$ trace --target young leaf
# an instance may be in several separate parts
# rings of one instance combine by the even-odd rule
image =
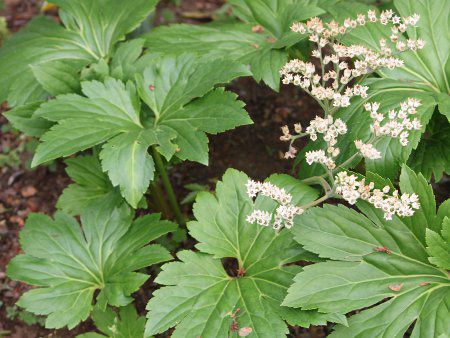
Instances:
[[[111,76],[125,82],[129,80],[134,80],[135,74],[142,73],[146,66],[150,63],[155,61],[160,55],[153,50],[149,53],[143,55],[144,45],[145,39],[133,39],[119,44],[118,47],[113,55],[111,60],[110,71]]]
[[[113,338],[141,338],[144,336],[145,324],[145,317],[139,316],[133,304],[128,305],[120,308],[118,313],[113,310],[112,308],[108,307],[103,311],[97,307],[93,309],[91,316],[98,330],[99,330],[104,334],[99,334],[92,332],[79,335],[76,338],[102,338],[106,337]]]
[[[239,76],[248,74],[244,66],[223,60],[199,61],[190,54],[177,58],[164,58],[154,62],[145,71],[143,76],[138,78],[138,89],[141,97],[153,111],[155,117],[145,121],[141,121],[140,102],[133,84],[129,81],[126,86],[119,80],[107,78],[104,83],[93,81],[82,83],[82,92],[86,97],[72,94],[60,95],[56,99],[42,105],[34,115],[58,123],[42,136],[33,161],[34,166],[62,156],[67,156],[96,145],[105,143],[100,154],[103,170],[107,171],[113,186],[119,186],[122,194],[129,204],[136,208],[153,177],[154,165],[152,158],[147,154],[148,147],[154,145],[168,160],[176,153],[177,157],[208,164],[208,140],[205,133],[216,133],[251,123],[241,101],[236,101],[236,95],[219,88],[213,89],[215,85],[226,83]]]
[[[287,48],[307,37],[296,34],[291,34],[289,27],[295,21],[300,21],[325,13],[321,8],[311,5],[307,5],[301,0],[292,0],[276,1],[270,4],[263,0],[231,1],[232,8],[240,11],[244,23],[239,22],[223,23],[218,22],[202,25],[189,25],[181,24],[157,28],[145,36],[146,40],[146,47],[164,54],[175,55],[189,51],[210,58],[219,58],[226,57],[231,60],[235,60],[251,66],[252,73],[256,81],[262,81],[275,90],[279,90],[279,70],[288,58]]]
[[[90,206],[101,204],[105,199],[112,199],[114,205],[119,206],[124,202],[118,190],[114,188],[108,179],[108,177],[102,170],[99,160],[94,156],[83,156],[65,160],[67,166],[66,171],[69,176],[75,183],[69,185],[63,192],[59,198],[56,207],[66,213],[72,215],[79,215]]]
[[[194,214],[197,220],[188,224],[190,234],[200,242],[195,246],[200,252],[182,251],[177,254],[180,261],[164,265],[155,282],[166,286],[156,291],[148,304],[148,320],[146,328],[146,336],[163,332],[173,326],[177,326],[171,337],[224,337],[230,332],[231,324],[236,321],[239,328],[249,327],[253,330],[250,336],[271,337],[280,337],[288,333],[284,318],[293,325],[308,326],[312,324],[324,323],[328,320],[346,321],[343,316],[290,309],[279,306],[294,274],[301,270],[300,266],[286,264],[297,261],[305,251],[293,241],[290,232],[286,230],[276,233],[272,229],[246,223],[246,216],[252,211],[253,203],[246,193],[245,184],[249,178],[243,173],[230,169],[225,174],[222,181],[217,184],[216,194],[203,192],[198,195],[194,208]],[[296,180],[281,175],[273,178],[276,184],[284,183],[283,187],[294,194],[296,203],[306,203],[315,199],[317,195],[316,191]],[[260,199],[256,207],[263,206],[273,210],[275,206]],[[236,266],[221,262],[225,258],[234,258],[237,262]],[[228,266],[228,274],[223,266]]]
[[[12,279],[22,281],[39,287],[25,293],[18,301],[18,305],[33,313],[47,316],[46,328],[60,328],[64,326],[72,328],[88,317],[92,310],[93,297],[98,305],[103,311],[108,303],[113,306],[124,306],[132,301],[131,296],[150,276],[135,271],[150,265],[172,259],[170,253],[159,245],[147,245],[147,243],[177,228],[173,223],[159,220],[159,215],[149,215],[131,222],[131,214],[128,207],[112,208],[109,200],[103,204],[87,210],[81,215],[82,229],[75,219],[62,213],[56,213],[54,220],[42,214],[31,214],[20,236],[20,240],[24,253],[15,257],[8,265],[8,276]],[[95,292],[99,291],[98,295],[94,297]]]
[[[137,76],[138,90],[141,98],[152,110],[155,116],[154,126],[155,132],[169,136],[175,135],[166,139],[173,144],[160,152],[169,160],[177,150],[176,156],[184,160],[186,159],[196,161],[204,164],[208,164],[208,140],[205,133],[219,133],[252,122],[243,108],[244,104],[236,99],[236,95],[220,88],[212,90],[215,85],[226,83],[237,77],[249,75],[245,67],[234,62],[216,59],[209,61],[196,59],[193,55],[185,54],[180,57],[164,57],[145,69],[143,76]]]
[[[372,307],[350,317],[349,327],[338,325],[331,337],[401,337],[412,323],[416,322],[412,337],[438,337],[450,331],[450,324],[447,319],[450,302],[450,279],[447,272],[431,264],[425,242],[425,231],[431,235],[429,227],[440,229],[442,225],[438,221],[433,193],[423,177],[404,167],[401,174],[400,185],[403,192],[410,193],[414,190],[418,194],[422,208],[411,219],[394,217],[393,221],[385,221],[381,212],[367,203],[357,203],[362,213],[340,206],[326,206],[322,208],[314,208],[297,218],[293,232],[296,240],[307,248],[320,256],[335,260],[306,267],[296,276],[283,304],[294,308],[315,309],[321,312],[336,312],[342,314],[363,308]],[[449,203],[444,203],[440,208],[448,208]],[[437,252],[436,241],[431,245]],[[437,214],[449,212],[439,210]]]

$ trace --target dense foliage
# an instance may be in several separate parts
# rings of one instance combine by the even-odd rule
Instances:
[[[6,42],[0,50],[0,98],[12,108],[5,115],[16,129],[40,141],[33,158],[33,167],[66,157],[66,172],[73,181],[60,196],[54,217],[31,213],[19,237],[23,252],[8,263],[8,277],[36,286],[21,297],[17,304],[33,314],[46,316],[46,328],[72,328],[91,317],[98,330],[79,337],[145,337],[170,331],[173,337],[281,337],[289,333],[289,327],[334,324],[332,337],[399,337],[411,330],[411,337],[446,338],[450,330],[450,199],[437,206],[431,183],[438,184],[450,171],[450,2],[445,0],[395,0],[383,10],[366,4],[371,1],[271,0],[228,0],[232,16],[203,25],[176,24],[155,29],[138,38],[129,36],[154,9],[158,1],[138,0],[130,4],[117,0],[55,0],[62,24],[40,16]],[[228,168],[213,192],[196,192],[191,221],[180,210],[167,170],[185,159],[208,165],[208,136],[253,123],[236,94],[223,87],[237,78],[249,76],[277,91],[281,84],[297,86],[317,101],[321,111],[306,125],[283,126],[281,140],[290,143],[285,158],[296,158],[297,177],[275,173],[263,182],[254,181],[242,172]],[[137,313],[132,296],[152,275],[159,286],[148,301],[146,318]],[[193,250],[179,244],[187,236],[196,244]],[[179,225],[160,218],[167,210]],[[297,139],[309,138],[303,149],[297,149]],[[158,203],[147,204],[147,193]]]

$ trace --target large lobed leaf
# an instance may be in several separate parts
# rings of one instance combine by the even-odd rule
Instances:
[[[69,82],[68,72],[73,75],[81,70],[84,66],[98,61],[109,56],[115,43],[124,38],[126,34],[133,30],[155,7],[157,0],[135,0],[132,6],[124,6],[121,0],[56,0],[52,2],[60,7],[60,15],[65,27],[57,24],[51,20],[40,17],[34,20],[23,30],[6,42],[0,51],[0,72],[2,76],[2,81],[0,85],[0,101],[8,100],[10,107],[43,99],[47,96],[46,92],[55,95],[55,90],[60,91],[69,88],[73,90],[77,83]],[[71,71],[67,68],[70,63]],[[59,82],[57,86],[55,80]]]
[[[443,238],[438,238],[437,232],[443,231],[444,239],[447,235],[449,207],[448,201],[442,204],[437,213],[432,189],[421,174],[417,175],[411,170],[404,166],[400,180],[400,186],[403,193],[417,192],[422,207],[410,218],[395,218],[389,222],[384,220],[381,212],[365,202],[358,205],[362,213],[340,206],[326,206],[322,208],[314,208],[297,219],[293,232],[296,240],[307,249],[325,258],[334,260],[307,267],[295,277],[294,281],[283,304],[292,307],[306,309],[317,309],[323,312],[335,312],[343,314],[363,308],[372,307],[350,317],[349,327],[337,326],[331,337],[401,337],[412,323],[416,323],[411,337],[443,337],[450,331],[450,325],[448,321],[450,302],[450,281],[448,272],[442,269],[442,264],[448,265],[448,255],[442,250]]]
[[[288,332],[284,319],[293,325],[308,326],[312,324],[321,324],[329,320],[345,321],[345,317],[311,311],[296,310],[279,306],[294,275],[301,270],[301,266],[287,264],[301,259],[306,252],[293,241],[291,233],[286,230],[276,233],[272,229],[249,224],[245,219],[254,206],[252,200],[247,196],[245,185],[248,179],[244,173],[229,169],[217,186],[215,194],[203,192],[198,195],[194,208],[195,221],[188,223],[189,233],[200,242],[195,246],[200,252],[182,251],[177,254],[180,261],[164,265],[155,282],[166,286],[154,292],[154,296],[148,303],[148,319],[145,336],[163,332],[171,327],[177,326],[171,337],[224,337],[229,333],[232,322],[236,320],[239,328],[249,327],[253,330],[249,337],[281,337]],[[286,175],[274,175],[270,180],[294,195],[294,203],[304,204],[317,198],[317,191]],[[275,205],[270,201],[259,199],[254,207],[274,210]],[[227,273],[221,260],[235,258],[237,266],[230,266]],[[237,315],[233,318],[231,314],[237,311]]]
[[[176,58],[168,57],[153,61],[137,79],[137,88],[129,81],[125,84],[119,80],[108,78],[102,83],[97,81],[83,82],[81,87],[84,96],[72,94],[61,95],[40,107],[32,117],[43,118],[57,123],[42,136],[33,161],[34,166],[62,156],[67,156],[99,144],[103,144],[100,156],[103,171],[107,172],[113,186],[119,186],[122,195],[131,206],[136,207],[154,176],[154,162],[147,149],[153,145],[169,160],[175,155],[181,159],[188,159],[208,164],[208,139],[205,133],[217,133],[243,125],[251,123],[241,101],[236,101],[236,95],[213,86],[231,81],[233,78],[247,74],[245,67],[236,63],[222,60],[200,61],[190,54]],[[150,109],[154,117],[141,117],[141,98]]]
[[[177,228],[173,223],[159,220],[159,215],[147,215],[132,222],[132,215],[126,206],[112,208],[108,200],[102,204],[86,210],[81,217],[82,229],[74,218],[62,213],[56,213],[54,220],[42,214],[31,214],[28,219],[20,235],[20,242],[24,253],[17,256],[9,263],[7,273],[10,278],[28,283],[38,287],[25,293],[18,301],[18,305],[35,314],[48,316],[46,322],[46,328],[60,328],[64,326],[72,328],[88,317],[92,310],[94,297],[99,308],[104,311],[107,304],[114,306],[124,306],[132,301],[131,296],[150,276],[135,271],[151,265],[172,259],[170,253],[160,245],[146,245],[151,241]]]
[[[159,27],[145,36],[147,46],[150,50],[159,52],[164,54],[175,55],[188,51],[211,58],[220,58],[224,57],[250,65],[253,76],[257,82],[262,81],[275,90],[278,90],[280,81],[279,70],[287,61],[288,55],[286,48],[298,43],[307,37],[291,33],[289,27],[295,21],[300,21],[325,13],[322,9],[303,0],[240,0],[230,2],[233,8],[244,22],[235,21],[231,22],[216,22],[199,26],[182,24],[178,24],[167,27]]]

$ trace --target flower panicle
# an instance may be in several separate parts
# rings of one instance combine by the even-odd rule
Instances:
[[[351,205],[355,204],[359,200],[363,200],[368,202],[378,209],[383,210],[385,220],[392,220],[393,216],[396,215],[400,217],[408,217],[413,216],[415,210],[420,209],[419,197],[415,194],[399,194],[398,190],[393,190],[391,195],[389,193],[391,189],[388,185],[381,189],[375,189],[373,181],[366,185],[365,179],[360,179],[355,175],[342,171],[335,176],[336,192],[338,194]]]
[[[349,85],[353,79],[369,74],[379,69],[385,68],[392,69],[403,66],[404,62],[395,55],[409,50],[414,51],[421,49],[425,46],[425,41],[421,39],[413,40],[406,37],[405,33],[408,27],[416,25],[419,20],[420,16],[416,14],[403,18],[398,17],[392,10],[383,11],[378,17],[375,11],[370,10],[367,14],[358,14],[356,19],[347,19],[341,24],[334,21],[324,24],[321,19],[314,17],[305,23],[294,23],[291,28],[292,31],[309,35],[309,40],[317,44],[317,49],[312,50],[312,56],[319,59],[322,67],[321,75],[318,73],[313,63],[295,59],[288,62],[280,71],[283,84],[293,84],[302,88],[319,101],[327,100],[332,102],[333,107],[349,107],[351,98],[357,96],[366,98],[368,87],[358,84],[353,86]],[[389,41],[381,38],[377,50],[373,50],[364,46],[355,44],[347,46],[340,43],[340,37],[357,27],[376,22],[391,27],[391,34]],[[327,45],[331,51],[331,55],[325,55],[323,50]],[[348,59],[353,59],[353,67],[349,65]],[[325,68],[330,64],[334,66],[329,69]]]
[[[272,225],[275,230],[279,230],[283,227],[290,228],[293,226],[293,221],[295,216],[303,213],[303,208],[290,204],[292,200],[292,195],[286,192],[285,189],[277,187],[277,186],[269,182],[260,182],[252,180],[248,180],[246,187],[248,196],[252,198],[252,199],[260,195],[271,198],[279,204],[273,213],[267,211],[255,209],[246,219],[248,223],[266,226]]]

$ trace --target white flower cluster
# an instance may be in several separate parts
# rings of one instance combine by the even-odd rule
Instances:
[[[360,70],[352,69],[354,70],[347,69],[348,65],[344,62],[339,62],[339,58],[337,58],[338,62],[336,66],[339,70],[343,70],[342,74],[332,70],[325,73],[323,77],[315,73],[315,67],[312,63],[303,61],[296,59],[289,61],[280,71],[283,83],[288,84],[292,83],[308,92],[319,101],[328,100],[332,100],[333,107],[346,107],[350,105],[350,99],[355,96],[360,96],[366,99],[368,87],[364,86],[358,84],[352,87],[346,87],[344,93],[340,93],[340,85],[346,85],[352,78],[352,73],[354,76],[363,74]],[[325,83],[332,80],[332,85],[327,87]],[[367,74],[367,70],[364,74]]]
[[[268,226],[272,224],[273,229],[280,230],[283,226],[290,229],[293,225],[293,220],[295,216],[303,213],[303,209],[299,207],[289,204],[292,200],[292,195],[288,193],[282,188],[277,187],[269,182],[261,182],[250,180],[246,183],[247,193],[251,198],[255,198],[259,194],[270,198],[277,202],[279,205],[276,209],[274,214],[261,210],[255,210],[245,219],[252,224],[256,223],[263,226]]]
[[[280,140],[283,141],[289,141],[291,142],[289,148],[289,150],[284,154],[284,158],[286,159],[295,158],[296,155],[298,151],[297,150],[293,145],[293,141],[299,136],[293,136],[290,132],[289,127],[286,125],[281,128],[282,130],[282,136],[280,136]],[[295,133],[300,134],[302,130],[302,127],[300,123],[295,123],[294,126]]]
[[[339,155],[340,149],[335,146],[337,142],[337,137],[347,133],[347,125],[340,119],[333,120],[333,118],[330,114],[327,118],[323,118],[316,116],[314,120],[311,121],[309,126],[306,128],[306,132],[312,141],[316,141],[318,137],[317,134],[323,134],[323,138],[327,143],[327,148],[326,152],[323,150],[310,151],[305,153],[306,160],[309,165],[313,163],[319,163],[325,165],[329,170],[334,169],[336,165],[333,158]]]
[[[280,71],[284,84],[293,84],[302,88],[319,101],[330,100],[334,107],[346,107],[350,105],[350,99],[355,96],[367,97],[367,87],[359,85],[347,86],[351,80],[357,77],[368,74],[382,68],[392,69],[403,66],[403,60],[393,56],[395,48],[396,53],[411,50],[415,51],[424,47],[425,43],[422,39],[413,40],[405,38],[404,34],[409,26],[415,26],[420,18],[417,14],[404,18],[397,17],[392,10],[383,11],[378,19],[375,11],[371,10],[366,14],[358,14],[356,19],[346,19],[342,25],[334,21],[325,24],[317,17],[310,19],[306,24],[300,23],[294,23],[291,28],[292,31],[309,35],[309,40],[317,44],[317,49],[313,50],[312,55],[320,60],[322,70],[320,76],[316,71],[314,64],[296,59],[289,61]],[[384,39],[380,39],[378,51],[372,50],[361,45],[354,45],[346,46],[339,43],[340,37],[354,28],[365,25],[369,22],[379,22],[383,25],[390,25],[392,34],[389,43]],[[324,55],[323,51],[324,47],[331,51],[331,55]],[[353,68],[349,67],[348,58],[354,59]],[[334,67],[327,67],[330,63]]]
[[[409,131],[414,130],[420,130],[422,126],[419,120],[415,118],[411,120],[410,115],[416,114],[417,108],[421,105],[420,100],[412,98],[408,98],[407,101],[401,103],[399,111],[391,110],[389,111],[387,121],[385,115],[378,112],[380,104],[376,102],[364,104],[366,111],[370,113],[370,116],[373,120],[373,124],[371,125],[371,129],[375,136],[388,136],[394,138],[399,138],[401,145],[405,147],[408,143]]]
[[[367,186],[365,183],[365,179],[360,180],[354,175],[350,175],[344,171],[337,174],[335,178],[336,189],[336,193],[340,195],[349,203],[353,205],[359,199],[364,200],[372,204],[374,207],[383,211],[385,220],[392,220],[393,215],[397,215],[401,217],[408,217],[413,215],[415,210],[421,208],[417,194],[402,194],[400,197],[398,190],[394,190],[391,195],[388,195],[390,188],[389,186],[385,186],[382,190],[378,189],[374,189],[374,183],[370,182]]]
[[[381,154],[373,145],[373,144],[368,143],[364,143],[360,140],[355,140],[354,142],[356,147],[363,157],[370,159],[377,159],[381,158]]]

